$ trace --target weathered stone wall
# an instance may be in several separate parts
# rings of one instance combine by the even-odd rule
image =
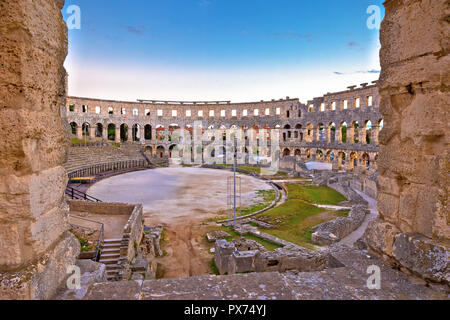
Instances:
[[[413,272],[431,280],[449,282],[450,278],[449,264],[449,248],[450,230],[448,210],[449,178],[449,123],[448,119],[450,64],[449,52],[450,46],[449,2],[445,0],[390,0],[385,2],[386,14],[381,30],[381,57],[382,71],[379,85],[381,97],[380,109],[386,121],[386,126],[380,136],[379,185],[379,205],[380,217],[370,225],[366,237],[369,247],[374,251]]]
[[[363,171],[368,162],[375,170],[378,150],[378,137],[382,123],[382,117],[379,111],[379,96],[377,86],[364,84],[360,87],[354,86],[345,91],[327,94],[308,102],[308,105],[301,104],[298,99],[275,100],[250,103],[232,103],[150,102],[130,102],[73,97],[68,97],[66,109],[67,113],[67,121],[72,125],[72,136],[79,139],[120,141],[138,141],[146,146],[150,155],[160,157],[170,157],[169,149],[174,143],[170,138],[170,127],[193,128],[195,123],[201,122],[202,128],[228,129],[233,126],[244,129],[256,128],[269,130],[280,129],[280,145],[283,157],[293,155],[312,160],[332,162],[336,168],[349,169],[360,167]],[[342,129],[347,126],[347,139],[343,141]],[[114,128],[108,136],[108,127]],[[371,138],[367,144],[366,134]],[[356,123],[360,128],[353,129]],[[359,98],[359,107],[355,104]],[[189,110],[190,116],[185,115]],[[199,116],[200,110],[204,115]]]
[[[336,243],[340,241],[361,226],[365,218],[366,212],[366,208],[360,205],[358,206],[353,206],[348,216],[349,217],[340,217],[331,221],[326,222],[312,228],[313,233],[312,236],[312,241],[321,245],[330,245]]]
[[[217,240],[215,244],[215,262],[221,275],[226,274],[230,275],[236,273],[259,272],[285,272],[291,270],[295,270],[303,272],[320,271],[330,267],[334,267],[335,260],[327,253],[313,251],[297,246],[288,246],[271,251],[267,251],[264,247],[260,245],[255,241],[242,238],[228,242],[225,240]]]
[[[92,202],[71,200],[72,201],[68,201],[69,206],[71,211],[82,212],[87,212],[95,214],[116,215],[131,215],[136,207],[135,205],[120,203],[96,203]]]
[[[0,1],[0,64],[3,68],[0,77],[0,190],[0,298],[29,299],[41,299],[50,297],[66,276],[66,268],[68,264],[73,264],[79,252],[79,243],[68,231],[67,215],[68,208],[64,201],[64,192],[67,182],[65,171],[61,166],[65,159],[68,143],[66,134],[60,113],[60,107],[65,105],[65,92],[63,63],[67,53],[67,29],[60,13],[65,1],[59,0],[18,1]]]
[[[143,237],[144,231],[143,206],[139,204],[134,206],[133,211],[124,228],[120,251],[120,257],[118,263],[121,269],[118,273],[118,279],[124,280],[128,280],[131,271],[130,264],[136,256],[138,251],[138,247],[141,243]]]

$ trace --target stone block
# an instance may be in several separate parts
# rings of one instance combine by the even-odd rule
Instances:
[[[393,258],[393,253],[395,237],[400,233],[400,230],[394,225],[388,222],[384,221],[380,218],[378,218],[373,220],[369,223],[368,227],[364,235],[364,239],[369,249],[376,251],[374,252],[385,254]]]
[[[222,240],[230,237],[232,236],[228,233],[222,230],[218,230],[218,231],[211,232],[206,235],[208,241],[210,242],[214,242],[217,240]]]
[[[450,283],[450,270],[449,265],[450,257],[449,252],[450,246],[450,242],[446,241],[437,241],[429,239],[419,234],[402,233],[395,236],[393,251],[394,256],[403,266],[427,279],[437,282]]]

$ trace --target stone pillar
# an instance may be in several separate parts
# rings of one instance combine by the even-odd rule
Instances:
[[[116,143],[120,143],[121,142],[121,138],[120,131],[121,131],[120,126],[117,126],[116,124],[115,131],[115,141]]]
[[[359,143],[363,144],[367,144],[366,135],[367,133],[366,126],[364,123],[363,126],[359,128]]]
[[[402,267],[430,281],[449,283],[450,278],[449,267],[450,228],[448,208],[449,162],[448,106],[450,101],[448,69],[450,69],[448,32],[449,28],[448,11],[448,0],[421,1],[404,0],[390,0],[385,2],[386,14],[381,30],[381,59],[382,71],[380,76],[379,87],[381,99],[380,110],[384,117],[386,125],[380,134],[379,175],[378,205],[380,216],[370,224],[365,239],[371,251],[389,259]]]
[[[339,125],[339,127],[336,126],[335,138],[335,142],[338,143],[342,143],[342,129]]]
[[[60,113],[60,107],[65,105],[65,71],[62,65],[67,53],[67,31],[61,12],[64,1],[50,0],[16,0],[0,2],[0,65],[5,66],[0,74],[0,99],[2,103],[0,110],[0,134],[4,142],[0,143],[0,299],[49,299],[55,294],[56,290],[66,279],[67,266],[74,264],[80,250],[79,242],[68,230],[68,207],[64,200],[64,194],[68,178],[62,165],[65,161],[69,140]]]
[[[126,140],[132,142],[133,140],[133,125],[129,126],[127,128],[127,133],[128,137],[127,137],[128,139]]]
[[[372,135],[372,143],[376,145],[380,144],[379,143],[379,139],[380,127],[379,125],[374,125],[372,130],[373,134]]]
[[[347,129],[347,143],[352,144],[354,144],[354,139],[355,129],[353,124],[350,124],[349,128],[348,126]]]
[[[93,126],[89,128],[89,138],[92,140],[96,138],[96,126]]]
[[[102,137],[104,140],[108,140],[108,128],[107,126],[103,126],[102,131]]]
[[[83,137],[82,126],[77,126],[76,131],[76,135],[77,139],[83,139]]]

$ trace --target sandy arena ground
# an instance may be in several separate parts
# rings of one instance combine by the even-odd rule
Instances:
[[[144,213],[146,225],[163,225],[165,229],[165,237],[167,244],[164,248],[167,252],[166,256],[157,260],[165,270],[164,278],[174,278],[204,275],[209,273],[208,263],[213,257],[208,252],[209,247],[204,238],[208,228],[199,224],[217,216],[218,212],[227,209],[227,177],[232,176],[231,172],[223,170],[216,170],[193,168],[184,168],[174,167],[135,172],[109,178],[98,182],[88,190],[88,194],[107,202],[142,203],[144,207]],[[250,205],[257,199],[256,190],[270,190],[271,186],[260,180],[244,175],[238,175],[242,180],[242,207]]]

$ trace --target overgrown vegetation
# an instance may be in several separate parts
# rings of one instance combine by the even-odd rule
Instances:
[[[231,241],[235,239],[244,238],[251,240],[253,240],[264,246],[267,250],[272,251],[278,248],[279,248],[283,247],[279,245],[266,240],[253,235],[241,235],[238,233],[234,231],[232,227],[221,226],[215,228],[211,231],[217,230],[221,230],[226,232],[231,235],[230,236],[230,237],[224,239],[227,241]],[[206,236],[205,237],[205,241],[207,241]]]
[[[88,240],[75,234],[77,238],[80,243],[81,248],[81,252],[89,252],[93,251],[93,246],[89,244]]]
[[[210,269],[211,273],[215,275],[220,275],[219,269],[218,268],[215,262],[215,261],[214,257],[212,260],[210,260],[208,264]]]
[[[314,249],[311,237],[311,228],[317,225],[341,216],[345,216],[349,212],[345,210],[339,211],[328,211],[313,205],[312,204],[302,200],[289,200],[278,207],[272,209],[258,216],[259,220],[269,223],[276,227],[273,229],[267,229],[262,231],[284,240],[303,246],[307,248]]]
[[[72,137],[71,142],[75,144],[76,143],[83,143],[86,141],[83,139],[73,138]]]
[[[295,184],[287,184],[288,194],[288,198],[291,199],[301,200],[305,201],[309,203],[321,204],[332,205],[338,205],[339,203],[347,200],[343,195],[331,188],[324,186],[312,186],[314,185],[307,186]]]
[[[257,192],[258,198],[259,200],[252,205],[252,206],[242,209],[241,214],[242,215],[246,215],[258,212],[259,211],[264,209],[269,206],[272,202],[276,200],[276,192],[273,190],[258,190]]]

